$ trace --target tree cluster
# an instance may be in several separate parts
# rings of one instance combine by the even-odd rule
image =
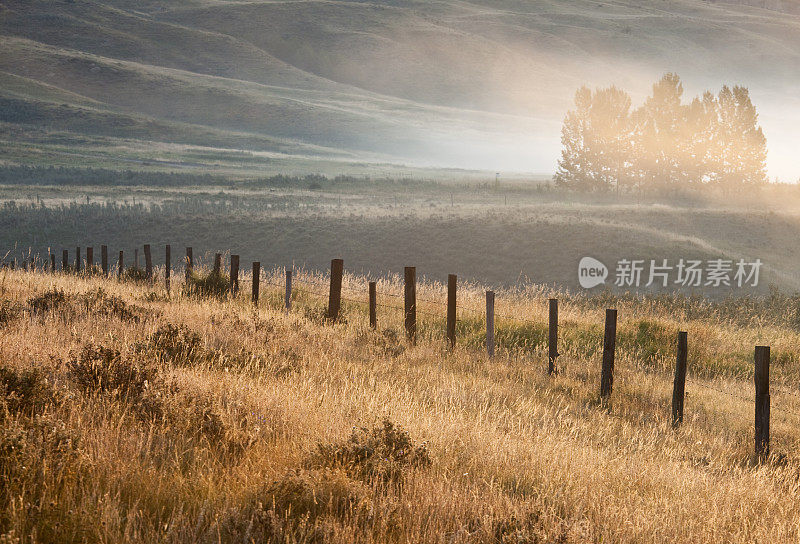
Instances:
[[[638,109],[632,109],[630,95],[615,86],[592,91],[584,86],[575,95],[575,108],[567,113],[562,128],[562,152],[555,178],[556,185],[582,191],[602,191],[607,190],[659,192],[700,185],[713,185],[728,191],[766,182],[766,141],[747,88],[739,86],[724,86],[716,95],[708,91],[686,104],[682,103],[683,87],[678,75],[669,72],[653,85],[652,93]]]

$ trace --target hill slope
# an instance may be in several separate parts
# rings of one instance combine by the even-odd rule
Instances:
[[[791,13],[730,4],[693,1],[649,2],[463,2],[459,1],[333,2],[146,2],[78,0],[70,2],[5,0],[0,7],[0,37],[3,49],[0,70],[68,93],[48,100],[57,103],[97,102],[97,107],[114,113],[253,135],[250,148],[271,149],[258,138],[280,139],[287,147],[309,145],[337,150],[369,159],[492,168],[551,170],[558,144],[558,125],[576,87],[582,84],[618,83],[642,94],[653,79],[666,70],[679,70],[691,91],[731,81],[754,84],[754,94],[793,106],[792,90],[800,71],[800,18]],[[20,86],[4,76],[0,96],[20,95]],[[58,113],[29,121],[42,128],[58,122]],[[153,141],[182,141],[179,134],[155,133]],[[208,144],[242,148],[241,139],[233,138]],[[41,100],[39,85],[32,84],[27,100]],[[15,105],[6,103],[2,109],[6,118]]]

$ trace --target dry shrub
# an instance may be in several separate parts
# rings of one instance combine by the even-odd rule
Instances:
[[[51,289],[41,294],[29,298],[27,302],[29,308],[35,314],[42,315],[53,312],[60,312],[69,311],[70,307],[70,298],[64,291],[56,289]]]
[[[111,348],[90,344],[85,344],[78,356],[67,362],[68,376],[81,390],[87,393],[100,392],[127,397],[135,399],[141,397],[158,375],[156,366],[144,364],[124,358],[118,350]]]
[[[137,323],[141,320],[142,316],[146,315],[147,311],[146,309],[133,305],[128,305],[122,298],[115,295],[111,295],[102,288],[99,288],[79,296],[78,300],[87,312],[99,313],[105,315],[116,317],[123,321]]]
[[[139,346],[139,350],[148,352],[159,359],[180,366],[186,366],[195,364],[207,358],[200,335],[183,324],[177,326],[169,323],[160,327],[153,333],[149,337],[145,344]]]
[[[361,428],[354,429],[349,439],[343,442],[317,445],[317,449],[309,464],[324,467],[339,467],[355,478],[366,482],[386,484],[391,483],[402,484],[404,473],[415,468],[424,468],[432,463],[425,444],[415,445],[407,431],[395,426],[391,421],[385,419],[382,424],[371,429]]]
[[[150,281],[147,277],[146,270],[142,268],[138,267],[129,267],[124,269],[121,278],[122,281],[127,282],[139,284],[144,284]]]
[[[371,514],[373,507],[371,490],[364,484],[350,478],[346,471],[336,468],[324,468],[317,470],[297,470],[291,471],[268,485],[262,495],[264,507],[284,520],[293,519],[297,521],[329,515],[341,519],[362,517]]]
[[[19,413],[30,416],[43,411],[46,406],[55,402],[57,398],[55,389],[39,369],[14,369],[6,367],[0,367],[0,390],[3,394],[3,404],[8,411],[13,414]],[[0,412],[0,419],[4,416]]]
[[[216,298],[223,299],[227,297],[230,289],[230,278],[222,272],[212,271],[205,275],[193,270],[184,283],[183,290],[184,294],[188,296],[193,296],[201,298]]]

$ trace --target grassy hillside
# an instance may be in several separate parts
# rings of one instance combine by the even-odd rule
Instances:
[[[321,317],[325,299],[314,294],[324,277],[297,276],[292,312],[282,311],[281,269],[266,277],[260,305],[254,309],[244,294],[235,300],[195,299],[181,295],[179,273],[171,297],[159,286],[2,270],[0,274],[0,383],[3,387],[0,444],[0,532],[6,540],[28,542],[242,542],[664,542],[792,542],[798,539],[796,489],[799,404],[796,354],[800,351],[796,315],[775,311],[791,307],[788,300],[750,309],[699,302],[588,299],[561,295],[560,374],[550,378],[545,373],[546,289],[498,293],[499,355],[489,360],[482,351],[481,286],[461,287],[458,349],[446,352],[442,342],[443,314],[443,286],[420,285],[420,338],[416,347],[405,343],[397,298],[403,287],[392,280],[379,282],[379,330],[369,330],[363,304],[345,301],[343,322],[327,325]],[[772,345],[772,457],[761,465],[752,457],[752,348],[756,342]],[[621,313],[613,398],[606,406],[597,401],[602,308],[615,305]],[[689,330],[689,372],[684,425],[675,431],[668,420],[676,330]],[[366,278],[347,275],[344,288],[347,299],[363,296]]]
[[[81,0],[63,2],[8,0],[0,7],[0,90],[2,118],[40,130],[131,138],[140,141],[140,158],[163,142],[277,152],[294,159],[337,157],[354,162],[360,160],[489,169],[550,171],[554,162],[560,122],[575,89],[582,84],[618,83],[640,96],[662,71],[677,70],[687,78],[691,92],[726,82],[756,84],[755,95],[786,106],[765,112],[765,124],[785,122],[797,76],[800,18],[789,10],[776,10],[723,2],[535,2],[326,2],[144,2]],[[14,162],[37,161],[13,148],[1,158]],[[329,165],[312,161],[304,166],[307,173]],[[135,123],[152,132],[129,130]],[[91,123],[76,122],[75,117],[93,118]]]

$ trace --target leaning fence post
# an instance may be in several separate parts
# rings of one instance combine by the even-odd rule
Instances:
[[[107,277],[109,272],[108,249],[107,245],[101,245],[101,264],[103,275]]]
[[[165,248],[165,288],[168,293],[170,292],[171,274],[171,245],[167,244]]]
[[[331,261],[330,274],[329,301],[327,318],[335,322],[338,319],[340,310],[341,300],[341,294],[343,270],[343,259],[334,259]]]
[[[66,273],[68,271],[69,263],[68,251],[69,250],[66,249],[62,250],[62,273]]]
[[[446,332],[448,343],[451,350],[455,347],[456,339],[456,315],[457,293],[457,276],[454,274],[448,274],[448,281],[447,314]]]
[[[769,455],[770,398],[769,393],[769,380],[770,346],[756,346],[755,351],[755,376],[754,374],[756,392],[755,399],[755,454],[761,457],[765,457]]]
[[[494,322],[494,311],[495,293],[492,291],[486,291],[486,343],[487,353],[489,357],[493,357],[495,352],[495,343],[494,332],[495,327]]]
[[[123,250],[119,250],[118,263],[118,279],[122,279],[124,270]]]
[[[252,262],[252,292],[251,297],[252,303],[257,305],[259,300],[260,280],[260,262]]]
[[[75,273],[79,275],[81,268],[81,256],[80,247],[77,247],[76,250]]]
[[[193,268],[193,252],[192,247],[186,247],[186,264],[185,262],[186,267],[185,272],[187,282],[191,275]]]
[[[405,318],[404,322],[407,337],[414,345],[416,342],[416,335],[417,331],[416,318],[416,271],[415,267],[405,267],[404,272],[404,304]]]
[[[153,265],[152,260],[151,249],[149,244],[144,244],[145,265],[146,269],[145,273],[148,280],[152,280],[153,274]]]
[[[86,274],[92,274],[94,265],[93,254],[93,247],[86,247]]]
[[[677,357],[673,388],[672,411],[672,423],[675,428],[683,422],[683,416],[685,392],[685,383],[687,367],[687,354],[688,350],[687,339],[687,332],[679,331],[678,335],[677,352]]]
[[[600,395],[602,399],[606,399],[610,397],[613,387],[613,376],[616,336],[617,309],[606,309],[605,328],[602,365],[601,384]]]
[[[233,255],[233,253],[230,257],[230,289],[231,293],[234,297],[238,294],[239,288],[239,255]]]
[[[288,313],[291,309],[292,282],[292,269],[288,268],[285,271],[285,308]]]
[[[549,318],[548,341],[548,374],[553,374],[557,372],[556,361],[559,354],[557,349],[558,335],[558,299],[552,297],[549,301]]]
[[[370,328],[375,329],[377,328],[377,299],[376,282],[371,280],[368,284],[369,302],[369,320]]]

